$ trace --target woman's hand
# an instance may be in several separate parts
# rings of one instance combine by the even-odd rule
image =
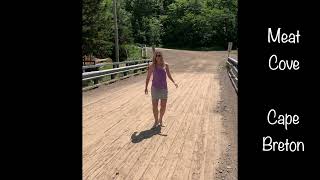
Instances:
[[[148,92],[148,89],[146,87],[145,89],[145,93],[147,96]]]

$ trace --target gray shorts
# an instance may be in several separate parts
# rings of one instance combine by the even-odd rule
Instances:
[[[167,99],[168,95],[168,90],[166,89],[159,89],[152,87],[151,89],[151,93],[152,99]]]

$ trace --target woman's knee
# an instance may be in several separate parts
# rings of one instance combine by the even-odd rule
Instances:
[[[166,104],[161,104],[160,110],[164,111],[166,108]]]
[[[158,107],[153,107],[153,111],[158,111]]]
[[[160,101],[162,102],[160,103],[161,105],[161,107],[165,107],[167,102],[167,100],[165,99]]]
[[[154,110],[158,110],[158,104],[153,104],[153,108]]]

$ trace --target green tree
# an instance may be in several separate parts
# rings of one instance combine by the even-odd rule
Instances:
[[[209,47],[213,46],[220,47],[224,47],[227,45],[227,41],[237,42],[237,38],[236,29],[237,29],[236,20],[237,9],[235,0],[214,0],[200,1],[176,0],[175,2],[169,5],[165,17],[162,22],[164,32],[161,39],[164,44],[169,46],[186,47]]]
[[[120,61],[125,60],[128,55],[128,46],[132,51],[136,49],[130,46],[137,43],[139,44],[173,46],[180,48],[187,47],[195,48],[200,47],[222,47],[226,48],[228,41],[232,41],[236,47],[237,41],[237,0],[117,0],[118,8],[117,7],[120,53]],[[107,56],[114,59],[114,25],[112,11],[112,0],[83,0],[82,33],[82,48],[84,54],[93,54],[94,56],[103,58]]]
[[[112,1],[110,0],[83,0],[82,19],[82,50],[84,55],[92,54],[97,57],[103,58],[108,56],[112,53],[113,45],[113,31],[112,26],[109,25],[112,23],[111,5]]]

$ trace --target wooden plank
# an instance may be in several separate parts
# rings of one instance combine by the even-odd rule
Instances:
[[[158,151],[160,147],[159,145],[158,148],[154,150],[155,149],[149,148],[152,149],[148,152],[143,154],[144,156],[143,155],[144,158],[141,157],[140,159],[144,159],[144,161],[137,162],[134,166],[130,171],[129,175],[125,178],[128,179],[140,179],[151,162],[152,158],[157,158],[156,154],[160,154],[160,150],[158,153]],[[188,123],[184,123],[178,128],[174,128],[177,134],[175,138],[170,140],[173,140],[170,142],[169,140],[162,143],[165,145],[161,145],[162,148],[162,146],[167,148],[168,150],[170,147],[172,145],[173,145],[173,142],[176,138],[181,136],[186,129],[182,127],[186,127],[187,126],[189,122],[187,121],[189,120],[185,119],[189,114],[185,113],[185,118],[184,117],[181,119],[184,119],[184,122],[188,122]],[[179,106],[189,107],[190,105],[188,102],[189,99],[184,98],[185,101],[181,101],[181,104],[177,104],[177,108]],[[190,89],[188,94],[190,94],[192,93],[192,91],[199,87],[197,83],[197,82],[193,85],[195,86],[190,86]],[[188,95],[186,94],[184,94],[182,97]],[[167,144],[171,144],[168,146]],[[159,161],[159,158],[158,160],[155,161]],[[172,113],[170,112],[169,112],[170,114]]]
[[[151,127],[153,123],[152,107],[150,100],[150,93],[147,97],[144,93],[145,78],[139,76],[119,82],[90,91],[84,92],[83,99],[83,179],[184,179],[214,179],[218,161],[228,141],[225,136],[220,113],[215,110],[220,100],[220,88],[216,73],[217,67],[216,59],[225,62],[225,53],[199,52],[184,51],[180,54],[171,53],[169,49],[164,54],[167,60],[172,63],[171,69],[174,78],[179,85],[178,89],[168,80],[169,97],[165,117],[162,132],[168,136],[155,135],[140,142],[136,139],[132,141],[131,137],[135,131],[144,131]]]
[[[201,114],[198,112],[201,112],[206,113],[204,104],[208,102],[208,100],[206,101],[200,101],[204,103],[201,103],[197,103],[196,106],[190,109],[197,108],[197,110],[191,113],[196,114],[197,114],[194,119],[198,120],[194,122],[197,122],[190,131],[188,135],[186,136],[185,143],[182,149],[181,154],[172,176],[172,179],[187,179],[191,167],[192,159],[192,155],[196,140],[199,133],[199,129],[201,122],[197,121],[203,118]],[[197,95],[199,99],[201,99],[207,91],[203,91],[208,89],[204,88],[202,90],[202,94]],[[212,80],[205,78],[209,81],[204,83],[208,83]],[[207,94],[208,97],[211,94]],[[194,113],[197,112],[199,113]]]
[[[99,166],[99,161],[101,162],[106,163],[108,158],[109,159],[116,153],[113,149],[119,149],[124,142],[125,137],[124,136],[119,140],[118,140],[116,144],[111,144],[110,146],[114,147],[112,149],[108,149],[106,145],[101,145],[102,142],[105,142],[102,144],[109,144],[111,139],[110,136],[103,136],[105,137],[101,140],[96,142],[101,144],[99,146],[95,144],[91,145],[94,147],[99,147],[98,151],[92,150],[91,149],[91,154],[96,153],[94,154],[98,154],[102,152],[107,152],[103,154],[103,157],[89,157],[84,159],[91,159],[91,163],[87,162],[85,163],[89,166]],[[90,109],[95,109],[99,112],[104,112],[109,113],[108,108],[111,108],[107,106],[101,106],[106,103],[107,103],[107,99],[105,103],[105,101],[99,101],[97,104],[96,102],[94,107],[90,107]],[[130,102],[125,102],[121,97],[120,100],[115,99],[113,100],[118,102],[112,104],[112,106],[121,107],[122,105],[117,103],[123,102],[121,103],[126,104],[130,107],[134,107],[133,105],[127,104]],[[132,111],[126,113],[130,113],[128,114],[134,113],[143,114],[132,109]],[[133,102],[137,102],[139,97],[140,96],[133,96],[138,98],[136,99],[130,100]],[[116,129],[122,129],[124,128],[115,128],[115,130],[110,133],[112,134],[116,134]],[[122,111],[126,112],[127,111],[124,109],[118,109],[119,111],[118,110],[119,113]],[[97,174],[90,174],[89,178],[90,177],[92,177]],[[151,115],[152,113],[150,107],[150,112],[146,112]],[[118,113],[113,111],[110,112],[114,112],[111,114],[118,114]],[[93,169],[90,171],[98,171],[97,169]],[[101,116],[100,117],[101,119],[105,118],[107,117]],[[136,88],[142,89],[137,86],[133,89],[137,89]],[[142,110],[146,108],[140,107],[138,107]],[[100,124],[98,125],[100,126],[104,126],[106,125]],[[122,146],[123,149],[128,149],[124,147],[126,146]],[[112,115],[111,119],[115,118]],[[104,167],[105,166],[101,166],[100,169]],[[86,174],[88,174],[87,170],[86,172],[85,170]],[[97,128],[96,126],[92,129]],[[86,154],[90,154],[90,151],[89,153]],[[123,92],[118,92],[121,93]],[[97,159],[99,160],[98,162]]]
[[[175,166],[174,167],[171,178],[174,179],[185,179],[188,177],[188,173],[190,169],[191,165],[191,159],[190,155],[192,155],[194,145],[196,136],[196,130],[198,129],[199,125],[198,121],[197,116],[194,115],[190,117],[192,118],[187,119],[187,121],[191,121],[192,123],[190,127],[190,129],[185,137],[184,143],[180,153],[179,156],[179,158]]]
[[[180,132],[174,141],[174,142],[167,155],[166,156],[165,160],[162,165],[156,177],[156,179],[170,179],[174,171],[178,161],[180,157],[181,150],[185,141],[185,139],[186,135],[190,129],[190,123],[197,120],[193,118],[189,118],[191,119],[186,119],[187,124],[186,122],[185,128],[182,128],[182,132]],[[190,109],[193,105],[192,102],[194,102],[197,98],[197,94],[199,90],[200,92],[201,86],[198,85],[202,82],[202,76],[197,76],[196,75],[195,80],[197,82],[196,87],[198,88],[193,88],[192,87],[191,92],[188,93],[189,98],[184,98],[187,99],[186,105],[179,105],[175,112],[179,112],[182,114],[189,114],[186,110]],[[194,113],[190,113],[193,115],[190,117],[193,117]],[[180,110],[179,107],[184,107]]]
[[[112,137],[108,136],[104,136],[104,138],[97,142],[97,143],[92,150],[88,153],[88,158],[84,159],[86,163],[86,167],[84,164],[84,171],[92,177],[94,174],[93,172],[95,171],[99,174],[99,169],[104,168],[106,164],[112,160],[117,154],[117,153],[123,149],[126,149],[126,147],[129,143],[128,139],[130,139],[131,131],[128,131],[128,126],[124,133],[120,133],[116,134],[115,131],[119,129],[117,129],[109,133],[114,133]],[[141,120],[137,122],[138,124],[136,127],[137,130],[141,128],[146,128],[151,126],[151,123],[146,122],[144,118],[140,117]],[[89,169],[90,166],[95,168]],[[109,142],[112,140],[113,138],[113,142]],[[92,172],[92,173],[91,175],[90,172]],[[132,125],[131,128],[132,130]]]
[[[156,143],[156,147],[158,148],[153,148],[149,146],[153,145],[148,146],[148,150],[140,151],[143,152],[139,158],[140,159],[136,162],[134,164],[126,163],[126,166],[119,170],[121,171],[120,176],[117,176],[121,179],[125,177],[128,179],[139,179],[142,174],[149,163],[151,159],[160,145],[160,141],[156,139],[153,141]],[[192,83],[195,84],[190,86],[190,90],[191,90],[197,87],[195,82]],[[166,141],[171,139],[170,137],[165,139],[165,143]],[[175,132],[169,134],[173,134],[172,136],[178,132],[173,131]],[[180,102],[187,102],[187,99],[183,99],[185,100]],[[177,120],[176,125],[179,125],[178,122],[181,122]],[[170,117],[171,113],[169,112],[167,112]],[[175,130],[178,128],[172,128]],[[186,94],[181,94],[184,95],[188,95]],[[140,160],[144,160],[142,161],[138,161]]]

